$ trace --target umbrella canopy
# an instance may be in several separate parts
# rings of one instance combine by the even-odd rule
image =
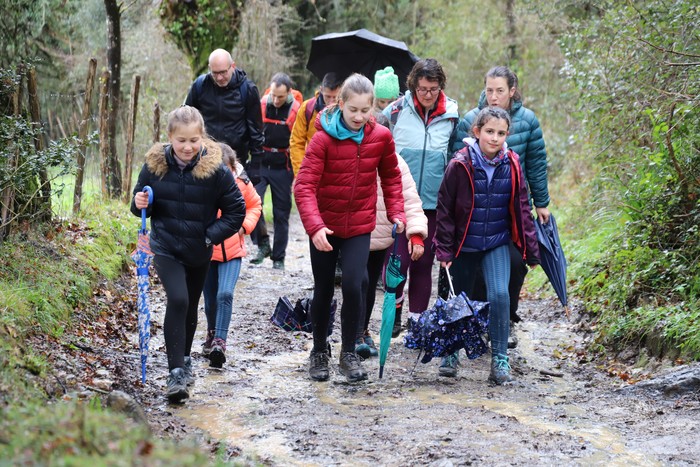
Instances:
[[[149,243],[149,233],[146,227],[146,207],[141,211],[141,228],[138,232],[138,238],[136,250],[130,255],[136,264],[138,294],[137,299],[139,339],[139,346],[141,361],[141,378],[143,384],[146,380],[146,365],[150,335],[150,314],[148,298],[149,286],[149,269],[153,255]],[[153,200],[153,193],[150,186],[145,186],[143,191],[148,193],[148,203],[151,204]]]
[[[406,278],[400,273],[401,261],[400,256],[396,254],[397,244],[396,223],[392,230],[392,236],[394,239],[394,244],[393,251],[389,258],[385,273],[385,294],[382,309],[382,320],[380,332],[379,361],[379,378],[383,377],[384,367],[388,353],[395,319],[396,307],[396,289]]]
[[[567,308],[568,303],[566,285],[566,276],[567,262],[562,249],[557,228],[555,217],[550,214],[549,220],[546,224],[542,224],[538,218],[535,223],[539,246],[541,266],[549,279],[562,305]]]
[[[335,72],[339,78],[343,79],[355,72],[360,73],[373,80],[375,72],[391,65],[399,79],[399,85],[402,92],[406,89],[405,82],[408,75],[418,58],[408,48],[404,42],[387,38],[364,29],[359,30],[340,33],[330,33],[313,38],[307,67],[320,81],[327,72]]]
[[[455,297],[449,273],[447,270],[447,277],[450,287],[450,296],[446,301],[439,297],[432,308],[422,313],[419,319],[412,325],[404,338],[405,347],[422,350],[424,354],[421,363],[427,363],[435,357],[441,357],[455,353],[460,349],[464,348],[469,359],[475,359],[489,351],[482,337],[488,330],[490,303],[469,300],[464,291]]]

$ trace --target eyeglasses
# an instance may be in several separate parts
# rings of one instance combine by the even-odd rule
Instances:
[[[440,87],[424,88],[421,87],[416,89],[417,94],[424,96],[428,94],[434,95],[438,93],[440,91]]]
[[[228,73],[229,69],[225,69],[227,70],[220,71],[216,71],[210,70],[210,73],[214,76],[224,76]]]

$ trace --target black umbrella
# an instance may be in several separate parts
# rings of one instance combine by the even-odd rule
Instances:
[[[375,72],[388,66],[392,66],[399,79],[399,83],[402,93],[406,88],[405,83],[407,77],[418,58],[408,48],[404,42],[387,38],[364,29],[340,33],[330,33],[313,38],[307,67],[320,81],[327,72],[335,72],[339,78],[343,79],[353,73],[361,73],[373,81]]]
[[[567,262],[562,249],[559,237],[558,230],[554,216],[550,214],[549,220],[546,224],[542,224],[538,218],[535,223],[540,253],[540,259],[542,268],[549,279],[562,305],[567,308],[568,315],[568,303],[566,285],[566,276]]]

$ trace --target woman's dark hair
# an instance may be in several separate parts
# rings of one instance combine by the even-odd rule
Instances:
[[[522,101],[522,97],[518,85],[518,78],[516,74],[506,66],[497,66],[490,69],[486,74],[484,80],[485,85],[488,78],[505,78],[509,89],[515,88],[515,92],[511,99],[511,100]]]
[[[430,81],[437,81],[441,90],[445,88],[447,80],[442,67],[437,60],[430,58],[422,59],[415,63],[407,78],[406,83],[407,88],[414,94],[418,86],[419,79],[424,78]]]
[[[472,126],[472,134],[474,134],[473,128],[477,128],[480,129],[488,122],[493,119],[501,119],[506,121],[509,129],[510,129],[511,121],[510,116],[508,112],[498,107],[485,107],[478,113],[476,117]]]

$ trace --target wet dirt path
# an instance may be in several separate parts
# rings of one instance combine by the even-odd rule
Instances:
[[[279,297],[286,294],[293,302],[311,292],[312,283],[307,241],[297,215],[293,214],[287,268],[284,272],[273,270],[269,260],[256,267],[246,261],[234,297],[234,312],[228,344],[227,362],[222,370],[212,370],[199,352],[204,339],[205,319],[202,311],[193,353],[196,382],[190,399],[182,406],[158,406],[193,427],[200,428],[227,445],[237,456],[230,460],[252,459],[267,465],[621,465],[688,465],[699,462],[700,404],[615,393],[623,383],[576,361],[581,339],[552,300],[524,300],[520,308],[526,320],[516,328],[520,346],[510,352],[516,383],[502,388],[488,385],[489,356],[470,361],[463,357],[457,379],[437,376],[438,358],[427,364],[416,363],[417,351],[404,348],[401,337],[392,341],[383,380],[378,378],[378,362],[374,358],[363,363],[370,374],[369,381],[348,385],[336,369],[339,350],[339,320],[332,337],[331,380],[319,384],[308,379],[307,362],[311,341],[309,334],[284,332],[268,321]],[[382,294],[378,293],[371,329],[377,340]],[[162,304],[155,290],[154,317],[162,320]],[[156,335],[154,348],[163,347]]]

